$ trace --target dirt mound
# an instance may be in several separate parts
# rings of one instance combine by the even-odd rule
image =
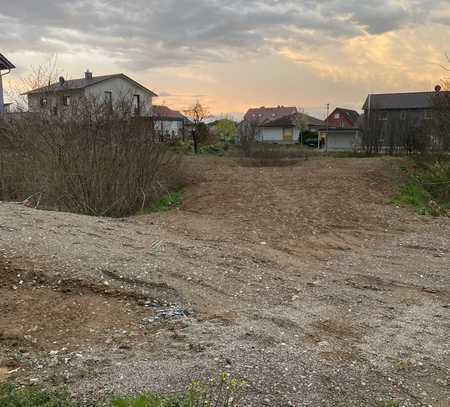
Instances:
[[[282,406],[377,405],[380,400],[399,399],[404,406],[437,405],[448,402],[447,378],[450,247],[450,220],[420,217],[409,210],[389,203],[400,177],[401,160],[393,158],[308,160],[292,167],[241,167],[231,159],[196,157],[190,163],[192,173],[200,173],[202,181],[185,192],[181,210],[125,219],[92,218],[70,214],[39,211],[12,204],[0,203],[0,353],[0,375],[24,384],[35,378],[46,384],[65,384],[88,402],[106,393],[127,393],[141,390],[172,391],[196,377],[225,370],[248,379],[251,385],[246,404]]]

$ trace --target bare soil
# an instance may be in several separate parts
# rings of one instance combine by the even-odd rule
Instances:
[[[399,208],[389,203],[401,179],[401,159],[389,158],[351,159],[311,159],[292,166],[258,168],[239,165],[234,159],[202,157],[189,160],[187,171],[201,180],[185,192],[181,209],[172,212],[121,219],[96,218],[30,209],[14,203],[0,203],[0,381],[51,386],[63,385],[87,404],[105,395],[143,391],[176,391],[194,379],[226,370],[249,381],[245,406],[377,406],[383,400],[397,399],[402,406],[450,406],[449,372],[450,240],[450,219],[418,216],[409,208]],[[189,311],[190,316],[156,321],[150,319],[174,306]]]

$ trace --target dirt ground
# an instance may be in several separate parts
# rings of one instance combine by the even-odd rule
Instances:
[[[245,406],[377,406],[382,401],[395,399],[403,406],[450,406],[449,340],[450,336],[450,218],[423,217],[389,202],[401,178],[401,159],[386,158],[311,159],[293,166],[263,168],[241,167],[233,158],[191,158],[186,169],[199,180],[184,193],[182,208],[171,212],[116,220],[36,210],[12,203],[0,204],[0,380],[23,384],[64,385],[87,404],[105,395],[146,391],[173,391],[181,389],[193,379],[225,371],[248,380]],[[187,314],[178,318],[157,319],[168,310],[179,309]]]

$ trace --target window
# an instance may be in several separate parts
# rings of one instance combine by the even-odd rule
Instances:
[[[380,111],[382,112],[379,112],[378,116],[378,120],[385,121],[389,120],[388,119],[388,113],[384,111]]]
[[[58,115],[58,108],[55,104],[52,109],[53,115],[56,115],[54,116]]]
[[[400,120],[404,121],[405,119],[406,121],[406,111],[401,111],[400,114]]]
[[[62,101],[63,106],[69,106],[70,104],[70,96],[63,96]]]
[[[40,105],[43,107],[47,105],[47,98],[45,97],[41,97],[40,101]]]
[[[424,120],[431,120],[432,118],[432,111],[430,110],[425,110],[424,113]]]
[[[334,116],[335,119],[340,119],[340,113],[335,113]]]
[[[112,106],[112,91],[105,91],[104,94],[104,101],[106,105]]]
[[[140,102],[140,95],[134,95],[133,98],[132,106],[133,112],[134,114],[139,115],[140,113],[140,107],[141,109]]]

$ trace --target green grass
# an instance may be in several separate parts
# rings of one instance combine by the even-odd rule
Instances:
[[[246,383],[232,377],[225,372],[220,375],[205,382],[195,381],[182,393],[169,395],[163,395],[152,393],[144,393],[139,395],[108,399],[89,404],[98,407],[212,407],[238,407],[242,405],[240,402]],[[79,403],[70,398],[66,393],[50,391],[36,387],[22,387],[6,384],[0,386],[0,407],[80,407]]]
[[[153,394],[145,394],[135,397],[131,397],[116,399],[111,402],[111,404],[108,403],[107,406],[116,407],[193,407],[195,402],[189,395],[183,396],[178,396],[166,397]]]
[[[393,200],[394,203],[404,205],[410,205],[414,206],[419,214],[437,216],[450,216],[450,157],[437,155],[435,156],[418,156],[412,158],[412,165],[401,170],[408,174],[409,179],[405,184],[400,187],[397,195]]]
[[[419,214],[428,215],[432,214],[431,208],[429,206],[430,200],[432,200],[432,196],[425,190],[423,186],[416,181],[410,181],[399,188],[399,194],[394,198],[393,202],[400,205],[410,205],[414,206]]]
[[[178,208],[181,204],[182,197],[183,191],[181,188],[180,190],[166,194],[157,200],[148,208],[143,209],[140,213],[143,214],[147,214],[163,212],[169,211]]]
[[[64,393],[50,392],[37,388],[32,387],[26,388],[21,388],[11,385],[5,384],[0,386],[0,406],[3,407],[75,407],[75,404],[70,400],[68,395]]]

